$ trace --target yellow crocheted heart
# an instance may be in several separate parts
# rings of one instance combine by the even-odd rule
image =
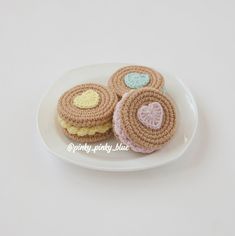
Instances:
[[[80,95],[78,95],[75,97],[73,102],[75,106],[86,109],[87,108],[93,108],[97,106],[99,102],[100,98],[99,94],[95,91],[91,89],[88,90],[84,92]]]

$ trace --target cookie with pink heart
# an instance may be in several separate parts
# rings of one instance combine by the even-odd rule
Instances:
[[[176,114],[174,105],[171,99],[158,90],[153,88],[146,87],[131,91],[125,94],[116,106],[113,117],[113,129],[115,134],[123,144],[128,145],[134,152],[150,153],[160,149],[164,146],[171,140],[175,133],[176,127]]]

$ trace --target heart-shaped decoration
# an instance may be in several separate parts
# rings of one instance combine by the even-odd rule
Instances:
[[[156,102],[154,102],[147,105],[144,105],[138,109],[137,116],[140,122],[144,125],[152,129],[158,129],[161,127],[163,119],[164,112],[162,107],[160,103]]]
[[[148,74],[144,73],[131,72],[133,73],[129,73],[124,76],[124,81],[126,85],[127,86],[132,89],[135,89],[140,88],[145,86],[149,83],[150,79]]]
[[[80,108],[84,108],[85,109],[89,108],[93,108],[97,106],[99,102],[100,98],[99,94],[95,91],[91,89],[89,89],[81,94],[76,96],[73,101],[74,105]]]

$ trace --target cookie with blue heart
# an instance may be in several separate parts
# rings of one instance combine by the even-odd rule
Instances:
[[[109,87],[117,94],[120,99],[123,95],[131,90],[146,87],[151,87],[157,89],[162,90],[164,86],[164,79],[162,75],[158,72],[148,67],[142,66],[133,65],[129,66],[126,66],[121,68],[114,73],[111,77],[108,82]]]
[[[116,137],[125,145],[129,146],[132,151],[144,153],[150,153],[160,149],[164,146],[171,140],[175,133],[176,127],[176,114],[175,107],[171,99],[164,94],[159,90],[148,87],[147,86],[146,88],[142,88],[125,93],[122,98],[117,104],[114,112],[113,121],[113,129]]]
[[[107,139],[113,135],[112,128],[112,118],[114,109],[116,104],[118,100],[116,94],[111,90],[104,86],[92,83],[88,83],[75,86],[64,93],[59,99],[57,107],[58,118],[59,126],[61,126],[63,133],[69,138],[75,141],[83,143],[92,143],[100,141]]]

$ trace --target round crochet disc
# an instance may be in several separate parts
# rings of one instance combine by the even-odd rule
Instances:
[[[136,89],[144,87],[150,87],[154,88],[159,89],[163,88],[164,84],[164,79],[162,75],[158,72],[150,68],[144,66],[140,66],[134,65],[133,66],[129,66],[123,67],[115,72],[111,77],[109,80],[108,84],[115,92],[119,97],[121,97],[127,92],[128,92],[133,89]]]
[[[91,84],[85,84],[79,85],[69,90],[62,95],[59,100],[57,108],[58,114],[60,118],[72,125],[76,127],[90,127],[104,124],[111,120],[114,109],[117,102],[117,96],[112,90],[105,87],[101,85],[95,84],[89,83]]]
[[[164,95],[158,90],[151,88],[141,88],[143,89],[134,90],[124,95],[117,105],[115,110],[113,119],[114,123],[114,129],[115,133],[121,141],[130,146],[132,150],[145,153],[152,152],[159,149],[171,139],[175,132],[176,126],[176,116],[175,109],[172,103],[169,98]],[[156,103],[160,104],[163,111],[163,115],[161,125],[156,129],[151,128],[141,122],[138,116],[138,112],[141,107],[145,106],[147,107]]]

